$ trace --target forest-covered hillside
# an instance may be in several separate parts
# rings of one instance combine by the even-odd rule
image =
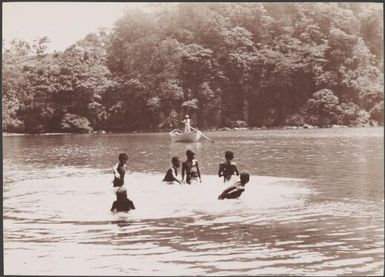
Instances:
[[[50,132],[84,132],[101,130],[119,132],[177,127],[185,113],[191,114],[193,125],[202,128],[229,127],[266,127],[307,124],[321,126],[336,124],[354,126],[383,125],[384,96],[383,85],[383,12],[381,4],[356,3],[169,3],[142,10],[129,11],[116,22],[112,31],[100,31],[88,35],[63,51],[46,55],[47,38],[43,37],[32,43],[15,39],[3,53],[3,131],[31,133]]]

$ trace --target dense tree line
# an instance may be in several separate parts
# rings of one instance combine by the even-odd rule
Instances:
[[[337,124],[356,126],[383,124],[383,13],[381,5],[362,3],[181,3],[157,5],[145,10],[127,11],[110,32],[100,30],[87,36],[62,52],[45,54],[47,38],[39,38],[31,44],[15,39],[3,54],[3,130],[11,132],[80,132],[96,130],[117,131],[149,130],[177,127],[185,113],[191,114],[194,125],[200,128],[225,127],[301,125],[306,124],[322,126]]]

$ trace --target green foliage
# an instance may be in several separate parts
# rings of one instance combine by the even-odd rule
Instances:
[[[362,10],[362,11],[359,15],[361,23],[360,26],[360,34],[361,36],[368,46],[371,52],[375,56],[375,60],[378,65],[383,64],[383,49],[384,45],[383,38],[383,9],[379,6],[369,6]]]
[[[162,97],[163,101],[172,106],[172,104],[180,102],[184,97],[184,95],[183,88],[179,85],[177,80],[168,80],[160,84],[160,97]]]
[[[302,126],[306,124],[306,120],[305,115],[302,114],[298,112],[290,116],[285,120],[285,124],[287,125],[296,126]]]
[[[307,101],[303,109],[303,112],[306,117],[307,123],[314,125],[326,126],[327,125],[337,124],[339,118],[342,113],[342,109],[339,105],[338,97],[333,94],[333,92],[327,89],[322,90],[314,93],[312,98]]]
[[[285,124],[300,125],[328,125],[335,124],[352,125],[383,124],[383,7],[375,3],[287,3],[278,5],[274,3],[175,3],[159,6],[155,4],[147,10],[128,10],[109,33],[104,30],[89,34],[62,52],[46,54],[48,37],[41,37],[31,43],[15,39],[3,53],[3,130],[15,132],[88,131],[92,130],[123,131],[177,127],[186,112],[192,115],[192,125],[202,128],[211,127],[280,126]]]
[[[29,56],[27,55],[31,54],[32,47],[31,46],[28,42],[18,39],[15,39],[10,42],[11,48],[6,51],[11,55],[17,56],[20,57]]]
[[[182,107],[185,108],[186,113],[190,113],[198,109],[199,109],[199,103],[198,99],[194,98],[193,99],[186,101],[182,103]]]
[[[79,115],[67,113],[68,114],[65,114],[61,122],[60,127],[61,125],[61,130],[65,132],[76,132],[85,133],[93,131],[92,127],[90,127],[90,123],[87,118],[79,116]]]
[[[347,103],[342,103],[340,106],[342,110],[339,121],[337,122],[341,125],[356,126],[363,126],[368,125],[370,121],[370,117],[368,112],[365,111],[360,109],[356,104],[349,102]]]
[[[378,103],[370,110],[370,115],[373,120],[374,120],[379,124],[383,125],[384,123],[384,101],[382,101]]]
[[[42,37],[39,37],[34,40],[34,43],[32,47],[33,50],[35,55],[38,57],[36,58],[43,58],[45,55],[48,47],[46,44],[50,42],[48,37],[46,36]]]

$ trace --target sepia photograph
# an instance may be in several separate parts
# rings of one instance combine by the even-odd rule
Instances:
[[[2,2],[2,71],[3,275],[128,276],[384,276],[384,18],[382,2],[11,2]]]

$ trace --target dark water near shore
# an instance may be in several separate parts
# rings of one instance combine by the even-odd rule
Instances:
[[[368,275],[382,275],[384,270],[384,149],[383,128],[345,128],[335,129],[281,130],[206,132],[216,143],[205,141],[191,144],[171,143],[167,133],[140,134],[27,136],[3,137],[4,160],[3,192],[4,260],[5,274],[57,274],[118,275]],[[226,187],[215,174],[226,150],[233,150],[239,169],[248,171],[252,176],[244,194],[237,200],[216,200],[217,195]],[[184,152],[188,149],[195,151],[201,167],[203,183],[189,186],[165,185],[160,182],[172,156],[177,155],[184,159]],[[114,199],[111,169],[121,151],[127,152],[130,157],[126,182],[130,197],[138,209],[129,213],[112,214],[108,211]]]

